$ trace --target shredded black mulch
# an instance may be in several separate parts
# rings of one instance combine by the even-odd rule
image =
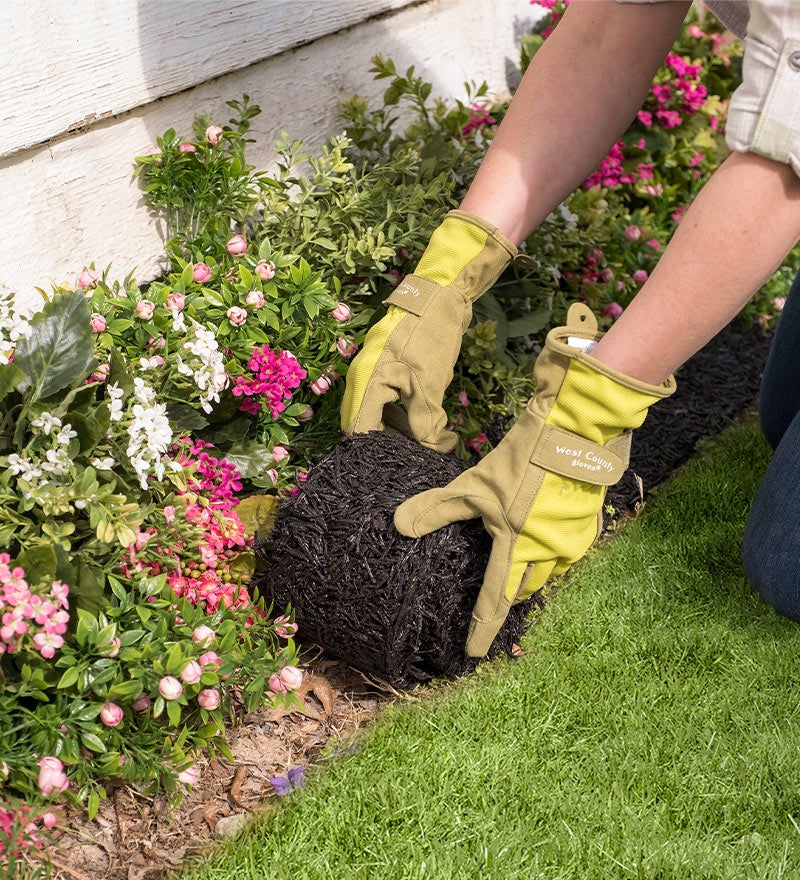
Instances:
[[[328,654],[401,689],[434,678],[461,676],[473,670],[477,662],[463,654],[470,617],[489,555],[490,541],[479,521],[456,523],[420,539],[403,538],[391,525],[396,506],[415,493],[446,484],[469,465],[431,451],[399,435],[376,432],[343,440],[331,454],[314,466],[300,496],[281,502],[272,534],[256,548],[260,566],[252,584],[278,608],[293,607],[302,644],[316,643]],[[727,328],[679,370],[677,393],[652,408],[644,425],[635,433],[629,471],[607,495],[616,519],[634,510],[641,500],[638,476],[647,494],[692,454],[699,439],[716,433],[754,405],[771,336],[756,329],[745,334]],[[526,627],[530,611],[543,600],[537,596],[513,608],[488,657],[510,653]]]

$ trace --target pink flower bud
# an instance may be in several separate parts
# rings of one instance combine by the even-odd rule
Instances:
[[[207,647],[214,639],[216,635],[215,631],[206,625],[200,625],[193,630],[192,637],[192,641],[202,647]]]
[[[158,687],[159,693],[165,700],[170,701],[178,699],[181,695],[183,691],[183,687],[178,679],[172,676],[164,676],[160,681]]]
[[[351,340],[344,338],[339,338],[337,341],[337,350],[341,357],[348,358],[355,354],[358,350],[358,346]]]
[[[95,382],[104,382],[108,377],[110,373],[110,365],[106,363],[107,364],[99,364],[91,376],[90,379]]]
[[[223,128],[218,125],[211,125],[206,129],[205,134],[206,140],[213,146],[217,146],[219,142],[220,137],[223,133]]]
[[[57,818],[54,812],[49,811],[42,814],[41,819],[44,827],[49,828],[53,828],[57,823]]]
[[[183,783],[191,787],[195,787],[199,781],[200,775],[200,771],[196,764],[185,769],[178,774],[178,780]]]
[[[63,763],[56,757],[52,756],[48,756],[40,759],[38,763],[40,768],[38,779],[38,786],[42,794],[46,796],[53,794],[59,794],[64,791],[69,787],[69,782],[63,770]]]
[[[210,688],[201,690],[197,696],[197,701],[200,706],[206,710],[211,711],[218,708],[221,702],[220,693],[215,689]]]
[[[78,277],[76,283],[79,288],[84,289],[94,287],[99,277],[96,271],[88,268],[84,268]]]
[[[284,615],[275,618],[274,625],[276,635],[282,638],[288,638],[293,636],[297,633],[298,625],[290,620],[288,616]]]
[[[185,305],[185,298],[183,294],[174,292],[168,295],[167,300],[167,307],[172,311],[182,311]]]
[[[199,283],[206,283],[211,278],[212,272],[211,268],[203,262],[198,262],[193,265],[193,281]]]
[[[612,302],[603,309],[601,313],[602,315],[610,317],[615,320],[622,314],[623,310],[621,305],[616,302]]]
[[[226,313],[229,323],[234,326],[241,326],[246,322],[248,315],[247,311],[243,308],[239,306],[232,306]]]
[[[633,272],[632,277],[635,283],[641,285],[645,283],[648,278],[648,274],[646,270],[642,269],[638,269]]]
[[[172,505],[166,505],[163,509],[163,514],[167,525],[171,525],[174,521],[176,516],[176,508]]]
[[[109,727],[115,727],[119,725],[123,719],[124,715],[123,710],[116,704],[112,702],[107,702],[102,709],[99,717],[103,724]]]
[[[194,144],[184,141],[179,145],[178,150],[180,154],[187,153],[192,153],[196,152],[196,148]]]
[[[278,463],[286,458],[290,455],[289,450],[279,444],[273,447],[271,455],[275,463]]]
[[[781,312],[785,306],[786,298],[776,296],[771,299],[771,303],[773,307],[777,312]]]
[[[317,378],[317,380],[311,384],[311,389],[313,393],[319,396],[323,395],[331,388],[332,384],[331,380],[324,374]]]
[[[135,313],[141,320],[149,320],[153,317],[155,306],[152,301],[145,299],[136,304]]]
[[[335,308],[331,310],[331,314],[338,322],[343,322],[349,319],[351,315],[351,309],[345,302],[339,302]]]
[[[281,680],[280,676],[278,674],[274,674],[269,677],[268,684],[269,688],[275,693],[286,693],[287,689]]]
[[[270,468],[265,472],[275,486],[278,483],[279,477],[278,471],[274,468]]]
[[[292,666],[285,666],[280,671],[279,676],[282,683],[288,690],[295,690],[302,684],[303,674],[299,668]]]
[[[139,155],[144,156],[152,156],[156,157],[156,164],[162,164],[162,152],[159,147],[154,145],[150,145]]]
[[[189,685],[193,685],[198,683],[202,675],[202,668],[197,661],[191,660],[187,664],[181,672],[180,676],[183,682]]]
[[[624,231],[624,236],[628,241],[633,242],[638,241],[641,237],[642,232],[639,226],[633,225],[629,225]]]
[[[296,419],[301,422],[305,422],[310,420],[314,417],[314,412],[313,407],[309,406],[304,410],[295,416]]]
[[[661,244],[657,239],[651,239],[646,242],[648,246],[657,251],[660,250]]]
[[[256,309],[261,308],[264,304],[265,300],[262,292],[257,290],[251,290],[246,296],[245,300],[246,304]]]
[[[151,703],[150,697],[147,694],[141,693],[132,704],[132,709],[140,714],[146,712]]]
[[[234,256],[239,256],[246,252],[248,245],[243,235],[235,235],[228,241],[226,246],[228,253]]]
[[[200,665],[204,667],[210,665],[216,666],[218,667],[222,665],[222,659],[213,651],[207,651],[198,658]]]
[[[121,646],[121,642],[119,637],[113,637],[108,645],[104,648],[104,656],[111,658],[117,657]]]
[[[104,316],[98,313],[92,313],[91,318],[91,328],[94,333],[103,333],[106,329],[106,320]]]
[[[256,273],[262,282],[265,282],[272,279],[275,274],[275,265],[273,261],[259,260],[255,268]]]

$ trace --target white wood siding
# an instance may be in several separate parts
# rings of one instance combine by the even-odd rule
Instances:
[[[133,269],[140,283],[159,275],[164,241],[143,203],[133,172],[133,159],[170,126],[190,134],[193,117],[202,111],[225,123],[231,114],[224,102],[247,93],[265,112],[255,119],[249,161],[264,169],[273,161],[273,143],[284,129],[314,150],[339,128],[337,102],[349,93],[377,99],[387,83],[374,81],[368,72],[371,57],[378,52],[393,58],[400,70],[412,65],[435,85],[435,95],[463,97],[463,82],[487,80],[494,91],[504,93],[518,59],[518,37],[535,15],[527,0],[297,0],[140,0],[75,0],[8,3],[0,14],[6,53],[0,96],[4,130],[0,175],[4,219],[0,245],[0,283],[15,291],[19,305],[31,305],[38,299],[34,287],[74,281],[84,264],[112,265],[112,277],[122,277]]]

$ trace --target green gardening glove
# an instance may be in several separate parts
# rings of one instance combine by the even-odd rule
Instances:
[[[493,451],[446,486],[418,494],[397,507],[394,525],[404,536],[419,537],[455,521],[480,517],[493,542],[484,580],[474,608],[466,648],[468,656],[485,657],[512,604],[532,595],[554,574],[560,574],[585,554],[599,533],[606,487],[619,481],[628,465],[631,430],[641,425],[651,404],[675,391],[673,377],[657,387],[626,377],[585,353],[600,336],[594,316],[586,306],[577,303],[570,308],[566,326],[551,330],[534,369],[536,392],[513,427]]]
[[[444,453],[455,447],[456,434],[446,429],[447,417],[442,407],[444,393],[451,381],[463,334],[471,322],[473,302],[489,289],[519,252],[498,230],[471,214],[458,210],[449,212],[441,225],[435,230],[415,272],[407,276],[386,300],[387,314],[369,330],[361,351],[347,370],[345,393],[341,409],[341,427],[348,434],[383,429],[387,424],[398,427],[423,445]],[[405,404],[405,413],[392,404],[399,399]]]

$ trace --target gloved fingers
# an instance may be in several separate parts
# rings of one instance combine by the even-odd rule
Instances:
[[[423,445],[438,452],[447,453],[455,447],[458,437],[453,431],[447,430],[448,418],[442,406],[442,401],[446,386],[436,390],[438,399],[431,399],[424,391],[412,371],[410,378],[411,385],[410,392],[405,400],[411,435]]]
[[[413,496],[398,506],[394,514],[395,528],[402,534],[408,537],[420,537],[454,522],[482,517],[482,508],[486,501],[478,496],[466,494],[460,490],[463,485],[458,477],[446,486],[425,491]]]

